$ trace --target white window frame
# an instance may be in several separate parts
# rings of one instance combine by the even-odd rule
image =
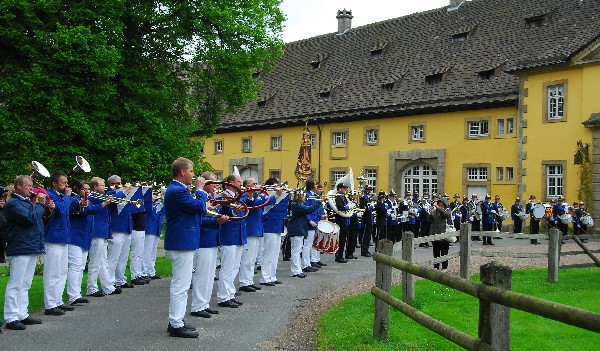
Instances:
[[[514,179],[514,168],[512,167],[506,167],[506,181],[513,181]]]
[[[469,121],[468,124],[468,136],[472,138],[483,137],[485,137],[489,136],[489,121],[485,120],[482,120],[478,121]]]
[[[506,124],[505,119],[498,119],[497,121],[497,125],[498,135],[500,136],[504,136],[505,134],[505,128]]]
[[[214,146],[215,144],[215,153],[221,153],[223,152],[223,148],[224,144],[223,140],[216,140]]]
[[[564,169],[562,165],[554,164],[546,165],[547,169],[546,176],[546,193],[548,198],[558,197],[563,195],[564,181]]]
[[[375,189],[377,189],[377,169],[365,169],[366,186],[367,185],[371,186]]]
[[[215,176],[218,181],[222,180],[222,171],[212,171],[212,172]]]
[[[420,164],[411,167],[405,170],[402,175],[402,187],[405,193],[411,192],[411,194],[416,191],[421,195],[426,191],[430,194],[438,192],[438,184],[437,171],[429,166],[424,164]]]
[[[252,150],[252,139],[250,138],[242,138],[242,152],[251,152]]]
[[[333,133],[332,139],[334,147],[335,146],[346,146],[347,142],[347,132],[341,131],[337,131]]]
[[[425,133],[424,126],[422,125],[414,125],[416,126],[411,126],[411,140],[416,141],[423,141],[425,138]]]
[[[331,173],[331,180],[333,185],[335,185],[340,178],[344,177],[347,173],[347,171],[343,170],[332,170]]]
[[[496,168],[497,172],[497,180],[499,181],[503,181],[505,179],[504,176],[504,168],[502,167],[498,167]]]
[[[551,85],[547,87],[547,120],[561,120],[565,118],[565,96],[564,94],[565,88],[564,84],[559,84],[555,85]]]
[[[281,170],[275,169],[273,169],[269,171],[269,178],[272,178],[281,179]]]
[[[377,144],[378,142],[378,129],[368,129],[366,132],[366,143],[369,144]]]
[[[277,151],[281,150],[282,141],[282,137],[280,135],[278,136],[271,136],[271,150],[277,150]]]
[[[507,118],[506,121],[506,133],[507,135],[511,135],[514,134],[514,118]]]
[[[487,181],[488,179],[488,171],[486,167],[469,167],[471,168],[467,168],[467,180],[470,181]]]

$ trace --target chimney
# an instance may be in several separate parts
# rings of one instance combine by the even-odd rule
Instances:
[[[336,19],[338,19],[338,29],[337,34],[342,34],[351,29],[351,21],[353,17],[352,14],[352,10],[348,10],[344,9],[345,10],[338,10],[337,13]]]

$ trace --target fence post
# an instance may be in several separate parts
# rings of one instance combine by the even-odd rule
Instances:
[[[402,271],[402,299],[403,303],[412,304],[414,301],[415,292],[414,294],[415,279],[414,275]],[[402,259],[407,262],[414,263],[414,234],[409,231],[404,233],[402,240]]]
[[[510,350],[511,341],[510,340],[510,308],[502,305],[483,300],[480,300],[479,311],[479,327],[478,334],[480,339],[484,342],[499,350]],[[482,284],[496,287],[500,289],[508,290],[512,290],[512,271],[509,267],[503,266],[495,262],[491,262],[480,267],[480,273]]]
[[[460,277],[465,279],[469,279],[470,275],[470,260],[471,256],[470,235],[469,236],[470,228],[469,223],[462,223],[460,227]]]
[[[558,282],[559,278],[558,276],[559,270],[560,255],[561,239],[561,235],[560,231],[556,228],[550,228],[549,233],[548,258],[548,281],[553,282]]]
[[[374,323],[373,336],[377,338],[387,339],[389,335],[389,324],[390,306],[385,302],[377,298],[375,300]],[[391,292],[392,274],[392,267],[380,262],[376,262],[376,286],[388,294]],[[378,252],[385,255],[393,256],[393,242],[386,239],[378,241]]]

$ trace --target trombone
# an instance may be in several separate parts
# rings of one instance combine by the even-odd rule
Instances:
[[[108,195],[100,193],[95,192],[91,192],[88,196],[89,198],[93,198],[102,200],[104,201],[109,199],[110,197],[110,202],[118,204],[123,204],[130,203],[136,207],[136,208],[140,208],[142,205],[142,200],[140,199],[135,200],[131,200],[123,198],[116,198],[111,196],[113,195]]]

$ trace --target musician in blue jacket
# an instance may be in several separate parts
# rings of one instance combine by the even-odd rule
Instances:
[[[567,212],[567,204],[565,203],[565,199],[561,196],[556,200],[558,201],[556,205],[554,205],[553,210],[553,214],[556,220],[556,225],[559,230],[562,234],[563,236],[568,234],[567,233],[568,227],[568,223],[563,223],[561,216],[563,216],[568,213]]]
[[[5,328],[16,330],[25,330],[27,325],[40,324],[41,321],[30,317],[28,311],[28,294],[32,282],[38,255],[44,253],[44,225],[42,216],[54,204],[49,204],[46,194],[38,193],[35,203],[30,199],[33,183],[31,177],[26,175],[19,175],[14,181],[14,191],[4,207],[4,213],[6,221],[7,248],[6,252],[10,262],[10,272],[4,298],[4,319],[6,324]]]
[[[491,201],[491,196],[488,194],[486,194],[484,201],[480,203],[480,206],[482,214],[482,226],[483,231],[493,231],[493,226],[496,212],[493,208]],[[483,245],[496,245],[492,241],[492,237],[486,234],[483,238]]]
[[[223,223],[220,228],[219,239],[221,251],[221,268],[219,272],[219,278],[217,292],[217,300],[219,306],[224,307],[237,308],[243,304],[235,298],[236,289],[234,282],[239,272],[241,262],[242,246],[247,244],[246,219],[236,220],[231,220],[232,217],[241,217],[246,215],[246,210],[242,210],[241,207],[234,207],[227,204],[220,205],[219,214],[230,216],[230,221]],[[236,197],[238,189],[243,185],[239,175],[232,174],[225,179],[225,182],[233,185],[224,185],[224,193],[222,197]]]
[[[456,230],[460,231],[461,216],[462,216],[460,209],[461,203],[460,198],[460,194],[456,193],[455,193],[453,198],[455,198],[453,202],[449,204],[449,207],[451,211],[452,215],[453,224]]]
[[[263,210],[263,220],[262,218],[263,227],[264,253],[261,264],[261,270],[260,285],[272,286],[282,283],[277,279],[276,274],[281,243],[281,238],[284,231],[284,226],[288,211],[288,207],[290,200],[289,192],[282,192],[278,197],[277,195],[275,204],[266,206]],[[266,186],[279,186],[279,180],[275,178],[269,178],[265,183]],[[274,195],[276,191],[272,191]]]
[[[503,205],[500,201],[500,196],[495,194],[495,198],[493,203],[492,204],[492,209],[497,212],[494,214],[495,222],[495,226],[498,231],[502,231],[503,220],[501,216],[501,212],[502,213],[504,209]]]
[[[99,213],[93,215],[92,228],[92,239],[89,252],[88,276],[86,292],[88,296],[101,297],[108,295],[121,293],[121,289],[115,287],[112,281],[108,270],[107,247],[107,243],[110,236],[110,223],[109,206],[105,206]],[[97,177],[93,177],[90,182],[91,192],[88,200],[93,204],[98,204],[104,201],[99,197],[104,197],[106,188],[104,179]],[[112,202],[114,197],[108,195],[106,199]],[[100,290],[98,287],[98,278],[100,281]]]
[[[152,194],[152,201],[144,201],[146,224],[145,230],[144,247],[142,262],[142,279],[146,280],[151,279],[161,279],[161,277],[156,274],[155,267],[157,249],[161,234],[164,221],[164,208],[162,200],[156,195]]]
[[[513,233],[521,233],[522,231],[522,222],[523,222],[520,216],[519,215],[523,210],[520,198],[516,198],[515,201],[515,205],[514,203],[511,207],[511,215],[513,222],[514,227],[513,228]]]
[[[303,272],[300,257],[300,252],[302,251],[303,241],[308,237],[309,223],[307,219],[307,215],[316,210],[322,205],[318,202],[311,204],[313,205],[307,206],[303,205],[304,199],[304,195],[301,191],[294,193],[294,195],[290,212],[290,221],[288,225],[288,235],[290,236],[291,244],[291,273],[292,277],[305,278],[306,276]]]
[[[335,216],[334,220],[336,224],[340,227],[339,240],[339,246],[338,250],[335,255],[335,262],[342,263],[346,263],[347,261],[344,257],[345,250],[348,239],[350,221],[349,217],[344,217],[339,213],[351,210],[349,202],[345,195],[348,188],[344,183],[340,183],[336,185],[337,192],[335,196],[335,204],[338,212]]]
[[[374,189],[371,185],[366,185],[364,189],[364,194],[360,197],[359,202],[359,208],[364,210],[361,220],[362,227],[359,235],[359,239],[361,250],[361,256],[366,257],[370,257],[372,256],[369,250],[369,245],[371,241],[371,234],[373,229],[374,221],[374,217],[373,212],[375,207],[371,199],[371,194]]]
[[[46,254],[44,258],[44,269],[43,276],[45,315],[63,315],[65,311],[73,311],[73,307],[64,305],[62,298],[66,283],[68,272],[68,244],[70,241],[70,210],[80,206],[80,202],[77,198],[71,197],[71,190],[68,186],[66,174],[58,172],[52,174],[50,178],[52,186],[48,191],[49,196],[55,204],[55,208],[53,214],[45,227]]]
[[[529,200],[529,201],[526,206],[526,211],[529,215],[530,221],[530,234],[539,234],[539,227],[540,219],[536,218],[533,213],[534,206],[536,205],[536,196],[534,195],[530,195]],[[537,239],[530,239],[530,243],[533,245],[538,245],[540,244]]]
[[[323,206],[319,206],[316,210],[307,215],[307,219],[309,226],[307,238],[304,241],[304,245],[302,249],[302,266],[303,270],[306,269],[310,272],[318,269],[326,265],[320,261],[320,252],[313,247],[314,240],[317,234],[319,221],[326,218],[324,211]],[[322,192],[322,187],[313,179],[308,179],[305,183],[306,196],[305,197],[304,205],[309,206],[319,202]]]
[[[219,243],[219,233],[221,224],[227,222],[230,217],[223,215],[219,217],[205,215],[201,216],[200,241],[200,248],[195,252],[194,261],[194,270],[192,280],[192,294],[191,315],[195,317],[209,318],[214,314],[218,314],[218,311],[210,309],[209,304],[213,289],[216,266],[216,261]],[[208,195],[209,200],[216,198],[217,184],[207,182],[203,189]],[[214,173],[210,172],[204,172],[201,176],[208,181],[216,181],[216,177]],[[207,202],[207,209],[214,211],[219,211],[219,205],[214,206]]]
[[[132,212],[134,207],[131,203],[125,202],[123,203],[114,203],[109,206],[111,237],[108,244],[108,269],[111,281],[116,287],[125,288],[134,288],[133,284],[128,283],[125,274],[131,243],[131,234],[133,230]],[[113,175],[107,179],[111,189],[106,193],[117,199],[122,199],[126,198],[125,192],[129,191],[130,187],[126,185],[122,186],[121,177]]]
[[[172,278],[170,287],[169,308],[169,324],[168,331],[172,337],[196,338],[199,334],[194,327],[185,325],[183,319],[186,313],[189,287],[192,281],[192,272],[195,253],[200,246],[200,231],[201,215],[205,213],[208,196],[203,189],[206,180],[202,177],[198,177],[195,182],[195,197],[186,188],[191,187],[194,175],[193,162],[181,156],[171,164],[171,171],[173,179],[166,190],[164,201],[166,228],[164,246],[168,256],[172,262]]]
[[[82,180],[78,180],[74,187],[72,196],[76,198],[82,204],[80,208],[72,210],[70,216],[71,229],[70,234],[70,241],[68,247],[68,262],[67,293],[71,305],[82,303],[89,303],[88,299],[83,298],[81,294],[81,287],[84,269],[87,261],[88,253],[91,247],[93,222],[94,215],[99,213],[110,203],[108,199],[101,203],[94,204],[88,201],[88,196],[90,192],[90,187],[88,183]]]

